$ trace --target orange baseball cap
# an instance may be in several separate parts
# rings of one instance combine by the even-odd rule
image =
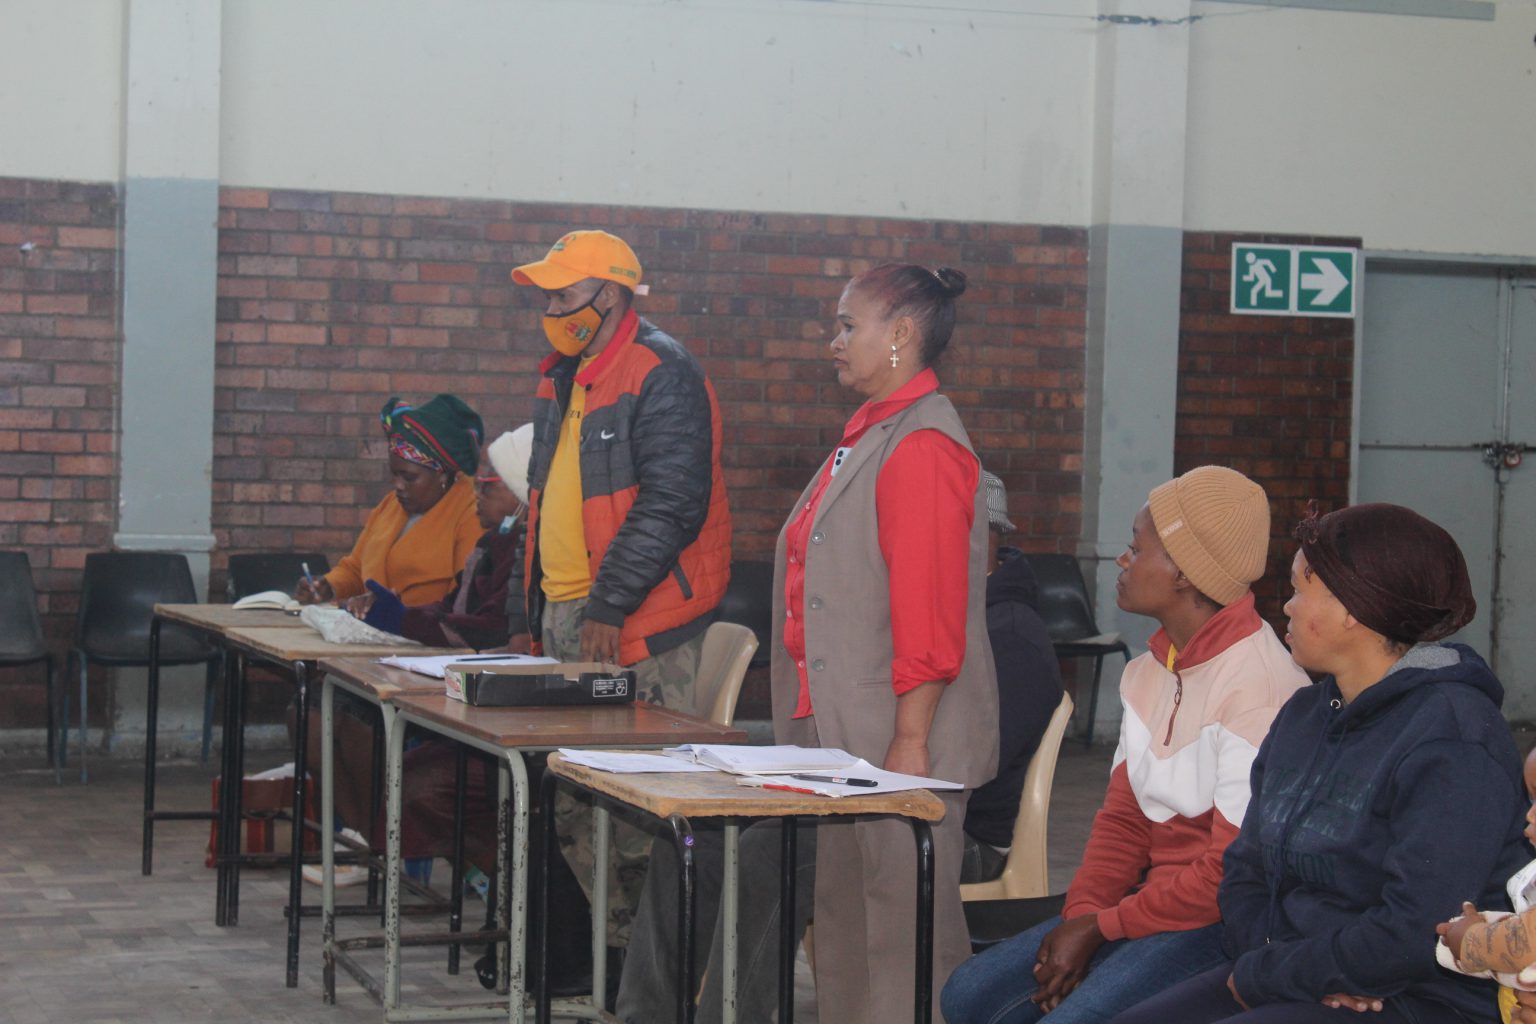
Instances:
[[[612,281],[638,290],[643,270],[632,249],[624,240],[601,230],[581,230],[567,233],[555,243],[543,259],[514,268],[510,275],[515,284],[532,286],[551,291],[561,289],[589,277]]]

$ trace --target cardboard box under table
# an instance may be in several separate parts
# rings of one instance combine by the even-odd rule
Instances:
[[[301,628],[261,627],[230,627],[224,634],[225,649],[238,660],[226,691],[225,737],[222,777],[229,778],[243,777],[244,748],[243,733],[245,663],[251,659],[279,666],[291,675],[297,708],[306,709],[312,679],[322,657],[381,657],[402,652],[402,646],[328,643],[315,629],[303,624]],[[231,926],[238,924],[239,874],[241,864],[234,825],[240,818],[239,799],[228,799],[221,802],[219,877],[217,881],[216,922]],[[295,829],[290,849],[287,952],[284,979],[288,988],[297,987],[301,919],[303,915],[301,830]],[[308,714],[296,715],[293,756],[296,778],[304,778],[307,772]],[[294,821],[304,821],[304,788],[295,786],[291,815]],[[449,649],[437,653],[471,653]]]
[[[645,702],[555,707],[478,707],[441,695],[401,694],[392,699],[395,714],[386,739],[386,877],[384,1010],[387,1021],[504,1018],[511,1024],[523,1021],[526,983],[523,974],[526,933],[529,792],[525,755],[569,747],[656,749],[687,743],[742,743],[745,732]],[[407,726],[411,725],[494,755],[499,763],[498,781],[503,827],[498,828],[500,869],[497,873],[497,923],[508,939],[498,945],[498,977],[505,986],[506,1002],[462,1007],[403,1007],[400,1003],[401,945],[415,938],[402,936],[400,916],[400,835],[403,744]],[[606,938],[602,928],[594,928],[594,982],[601,991]],[[589,1003],[560,1001],[560,1016],[599,1018],[602,1014]],[[606,874],[601,872],[592,905],[606,906]],[[606,857],[607,832],[600,829],[597,856]],[[597,813],[606,822],[606,813],[599,807]]]
[[[931,1021],[934,869],[930,823],[944,817],[943,803],[928,790],[912,790],[865,796],[832,797],[740,786],[735,776],[724,773],[615,774],[572,763],[556,754],[549,757],[541,794],[547,825],[544,835],[544,855],[552,855],[555,839],[551,812],[556,785],[560,783],[596,796],[594,821],[596,858],[594,889],[606,878],[606,824],[603,799],[639,810],[666,823],[678,851],[679,875],[679,1024],[691,1024],[694,1018],[694,950],[692,838],[689,818],[724,818],[724,873],[722,885],[723,961],[722,968],[723,1024],[733,1024],[735,1017],[737,917],[737,859],[740,822],[774,818],[782,820],[780,907],[794,907],[795,818],[897,814],[911,822],[917,847],[915,1021],[926,1024]],[[779,1024],[792,1024],[795,945],[794,914],[781,913]],[[548,1024],[552,1008],[540,983],[536,1021]],[[548,921],[547,889],[539,892],[539,921]],[[603,992],[603,979],[594,967],[594,992]],[[611,1020],[610,1016],[593,1011],[593,1018]],[[594,906],[603,906],[594,890]],[[543,933],[535,938],[543,949]],[[543,970],[545,957],[536,960]]]

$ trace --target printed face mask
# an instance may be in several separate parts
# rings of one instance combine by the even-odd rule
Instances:
[[[596,310],[594,305],[596,294],[588,302],[576,309],[561,315],[544,315],[543,326],[547,338],[555,350],[566,356],[577,356],[590,344],[605,320],[605,314]]]

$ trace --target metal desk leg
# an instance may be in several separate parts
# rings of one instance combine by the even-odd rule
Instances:
[[[534,969],[537,982],[536,989],[535,1024],[550,1024],[551,1012],[551,998],[548,986],[550,899],[549,874],[553,858],[559,856],[557,834],[554,816],[556,777],[546,769],[541,780],[542,846],[536,893],[538,930],[535,939],[536,956]]]
[[[303,880],[302,875],[305,832],[305,785],[307,773],[308,707],[309,676],[312,664],[297,660],[293,665],[296,683],[296,702],[298,710],[295,732],[294,787],[292,803],[292,829],[289,880],[287,951],[285,983],[288,988],[297,988]]]
[[[462,929],[464,873],[463,869],[464,851],[464,835],[465,797],[468,758],[465,746],[455,743],[455,784],[452,857],[450,885],[450,900],[449,931],[458,932]],[[461,946],[456,943],[449,946],[448,959],[448,973],[453,976],[459,974]]]
[[[795,921],[795,893],[797,862],[797,823],[794,817],[781,818],[780,934],[779,939],[780,963],[778,1024],[792,1024],[794,1005],[794,983],[796,948]]]
[[[509,758],[507,763],[498,765],[498,860],[497,886],[495,897],[497,927],[506,928],[510,917],[510,882],[512,877],[514,856],[513,845],[508,839],[515,810],[508,804],[511,766]],[[512,961],[512,953],[509,934],[508,942],[495,945],[497,989],[498,994],[508,994],[510,981],[509,974]]]
[[[161,616],[155,615],[152,619],[149,638],[149,654],[145,748],[144,794],[141,873],[146,876],[152,875],[152,860],[156,772],[155,768],[160,672],[160,644],[162,621]]]
[[[379,723],[375,723],[371,731],[369,825],[365,831],[371,835],[373,823],[377,821],[382,807],[382,777],[384,733],[380,728]],[[382,906],[379,901],[379,877],[374,865],[374,860],[371,856],[365,858],[364,866],[367,871],[366,900],[368,906],[378,906],[380,911],[380,923],[382,928]],[[381,711],[388,706],[386,702],[380,704]],[[390,712],[384,711],[386,718]]]
[[[214,853],[216,873],[216,905],[215,920],[217,926],[225,926],[227,922],[227,865],[225,861],[227,823],[225,813],[225,802],[228,795],[222,794],[215,816],[215,844]],[[234,686],[233,677],[238,655],[233,655],[226,660],[224,668],[224,699],[221,726],[222,737],[219,766],[221,791],[223,787],[223,780],[229,778],[229,761],[232,751],[231,709],[233,702]]]
[[[739,888],[739,824],[733,819],[728,819],[724,827],[724,862],[722,904],[723,928],[722,998],[722,1024],[735,1024],[737,1007]]]
[[[931,829],[927,822],[912,818],[917,850],[917,887],[915,992],[914,1020],[920,1024],[930,1024],[932,1011],[932,982],[935,880],[934,867],[934,850]]]
[[[321,709],[321,801],[320,816],[321,820],[322,914],[323,1002],[330,1005],[335,1003],[335,942],[334,829],[328,826],[334,819],[334,707],[335,685],[328,674],[322,684]]]
[[[511,860],[510,869],[502,871],[498,883],[498,926],[508,930],[498,976],[507,990],[507,1024],[522,1024],[523,1004],[528,991],[528,981],[523,968],[528,947],[528,767],[519,751],[507,751],[505,766],[499,774],[502,814],[511,816],[511,857],[502,857],[502,865]],[[499,829],[498,835],[508,834],[504,829]],[[511,784],[511,793],[507,792],[508,780]]]
[[[606,930],[609,904],[608,871],[610,855],[611,828],[609,811],[593,794],[594,872],[591,906],[592,926],[592,1003],[600,1009],[606,1005],[606,982],[607,948]]]
[[[695,882],[695,867],[693,859],[693,837],[688,820],[676,814],[668,819],[678,853],[679,867],[679,890],[678,925],[679,933],[678,996],[677,1019],[680,1024],[693,1024],[695,1014],[693,965],[695,948],[694,924]]]
[[[216,925],[232,927],[238,925],[238,908],[240,861],[240,825],[242,809],[243,749],[243,717],[247,660],[243,654],[236,654],[226,665],[225,717],[221,769],[218,845],[216,852],[217,875]]]
[[[400,866],[401,858],[400,835],[402,758],[405,727],[398,717],[386,730],[385,801],[386,811],[385,858],[385,923],[384,932],[385,952],[384,1009],[386,1014],[400,1006],[401,947],[400,938]]]

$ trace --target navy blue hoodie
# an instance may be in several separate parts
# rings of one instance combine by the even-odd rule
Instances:
[[[1468,1020],[1497,1020],[1494,985],[1441,970],[1435,963],[1435,924],[1457,914],[1464,899],[1483,909],[1508,909],[1503,882],[1531,857],[1522,835],[1526,807],[1520,760],[1499,709],[1504,689],[1475,651],[1456,643],[1414,647],[1382,680],[1345,705],[1332,676],[1297,692],[1281,710],[1251,769],[1252,796],[1239,837],[1228,846],[1219,901],[1237,990],[1249,1005],[1286,1001],[1314,1003],[1329,993],[1380,996],[1412,1021],[1445,1014],[1432,1004],[1452,1008]]]

